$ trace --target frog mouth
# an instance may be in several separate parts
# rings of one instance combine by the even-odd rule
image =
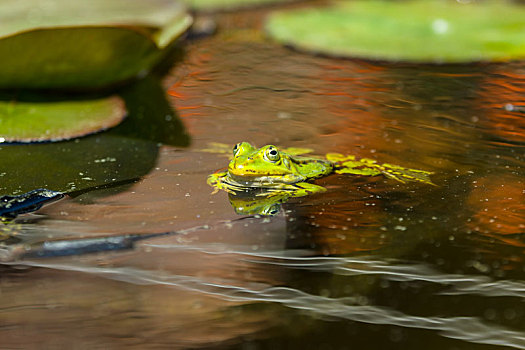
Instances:
[[[253,176],[249,175],[236,175],[230,173],[228,176],[228,182],[234,185],[245,187],[277,187],[281,184],[291,184],[300,182],[303,178],[278,175]]]

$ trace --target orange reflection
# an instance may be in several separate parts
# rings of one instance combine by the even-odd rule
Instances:
[[[291,236],[297,236],[298,241],[310,242],[311,246],[305,248],[314,250],[324,255],[345,255],[359,253],[370,253],[390,243],[390,237],[382,226],[386,219],[386,214],[380,200],[373,198],[368,194],[361,191],[357,188],[339,190],[346,193],[346,198],[342,198],[341,192],[335,191],[329,191],[321,195],[299,200],[298,202],[307,202],[307,205],[294,205],[293,219],[288,226]],[[341,180],[331,177],[319,183],[324,186],[331,187]]]
[[[481,121],[490,134],[492,134],[505,141],[521,143],[525,142],[525,104],[524,100],[525,92],[525,71],[521,68],[510,64],[494,66],[491,74],[487,74],[484,83],[484,88],[479,91],[479,102],[487,107],[485,116]]]
[[[512,175],[501,176],[501,175],[485,176],[477,180],[468,198],[467,203],[475,212],[469,225],[471,229],[489,237],[494,238],[507,244],[518,247],[525,247],[525,241],[521,238],[511,236],[523,233],[525,229],[525,185],[522,178],[518,178]]]

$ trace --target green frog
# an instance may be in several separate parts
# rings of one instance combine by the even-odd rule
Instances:
[[[412,181],[433,184],[429,177],[433,173],[426,171],[406,168],[390,164],[380,164],[371,159],[357,159],[353,156],[347,156],[337,153],[328,153],[325,158],[300,155],[308,152],[308,150],[292,148],[280,150],[275,145],[267,145],[258,149],[246,141],[235,145],[233,149],[233,157],[229,163],[227,171],[220,171],[210,175],[207,180],[208,184],[218,190],[224,190],[232,194],[242,191],[260,190],[257,196],[272,196],[276,195],[292,197],[299,197],[326,191],[324,187],[311,183],[307,181],[328,175],[332,173],[372,176],[381,174],[401,182]]]

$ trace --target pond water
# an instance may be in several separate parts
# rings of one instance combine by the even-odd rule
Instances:
[[[71,195],[32,214],[20,215],[5,231],[14,236],[1,246],[0,291],[0,348],[94,348],[347,349],[484,349],[525,348],[525,181],[525,62],[445,66],[393,64],[320,57],[283,48],[265,38],[258,28],[261,12],[218,16],[220,34],[187,43],[181,59],[161,81],[167,96],[154,81],[136,89],[147,97],[133,101],[135,114],[125,124],[112,131],[65,143],[0,147],[3,159],[18,159],[11,167],[0,168],[3,194],[19,193],[40,187],[70,191]],[[236,214],[224,192],[212,194],[205,177],[228,164],[226,155],[203,151],[213,142],[232,144],[239,142],[313,148],[315,154],[337,152],[434,172],[435,186],[400,182],[385,178],[332,175],[314,181],[328,189],[325,193],[289,200],[274,217]],[[45,240],[66,240],[170,232],[160,236],[142,236],[131,249],[45,258],[26,253],[43,249]],[[49,172],[37,161],[46,153],[57,169]]]

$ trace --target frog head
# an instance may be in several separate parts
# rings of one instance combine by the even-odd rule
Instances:
[[[233,158],[230,162],[228,168],[228,174],[231,179],[242,185],[254,187],[269,186],[281,184],[291,184],[328,174],[332,169],[331,163],[317,158],[292,156],[272,145],[267,145],[258,149],[245,141],[236,145],[233,149]]]

